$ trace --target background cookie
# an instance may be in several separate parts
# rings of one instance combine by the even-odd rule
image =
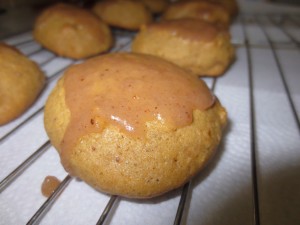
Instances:
[[[164,21],[143,26],[142,28],[133,41],[132,46],[132,51],[135,52],[153,55],[166,59],[190,71],[196,75],[205,76],[218,76],[223,74],[233,60],[234,54],[234,49],[230,42],[230,35],[228,31],[222,27],[218,27],[206,22],[193,19],[179,19],[177,20]]]
[[[186,18],[191,18],[205,21],[207,22],[219,24],[228,27],[230,23],[230,16],[228,12],[225,8],[220,5],[220,4],[208,1],[200,1],[195,0],[191,1],[187,1],[177,2],[169,5],[165,11],[163,15],[163,19],[168,20]]]
[[[239,8],[238,4],[236,0],[195,0],[198,1],[208,1],[220,4],[222,6],[228,11],[231,17],[232,20],[238,13],[239,9]],[[179,0],[182,1],[192,1],[190,0]]]
[[[5,44],[0,43],[0,108],[0,126],[7,123],[21,115],[35,100],[42,89],[44,85],[45,81],[44,75],[37,65],[19,52],[19,51]]]
[[[59,3],[44,10],[37,19],[34,28],[33,34],[35,39],[45,47],[59,55],[62,56],[78,59],[87,57],[98,54],[107,50],[112,46],[112,37],[108,26],[98,18],[87,10],[71,5]]]
[[[138,30],[142,24],[146,24],[152,21],[152,15],[148,8],[141,2],[132,0],[105,0],[95,4],[91,10],[104,21],[112,26],[130,30]]]
[[[169,4],[168,0],[138,0],[144,3],[149,10],[153,13],[160,13],[164,11],[168,5]]]
[[[82,64],[73,66],[68,69],[51,94],[45,108],[45,127],[50,139],[60,154],[61,160],[66,170],[73,175],[82,179],[95,188],[108,193],[137,198],[144,198],[153,197],[178,187],[185,183],[201,169],[213,155],[221,137],[221,130],[226,121],[226,113],[223,107],[214,98],[204,82],[171,63],[156,57],[136,54],[108,54],[91,59]]]
[[[228,11],[231,16],[231,19],[235,19],[233,18],[238,14],[239,10],[239,8],[238,4],[236,0],[212,0],[220,4]]]

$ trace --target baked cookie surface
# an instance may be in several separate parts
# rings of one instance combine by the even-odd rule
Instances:
[[[6,124],[21,115],[24,111],[30,107],[36,99],[40,92],[44,86],[45,81],[45,77],[44,75],[35,62],[34,62],[29,59],[16,49],[0,42],[0,125]]]
[[[138,30],[141,25],[149,23],[152,21],[152,15],[150,11],[142,2],[131,0],[103,0],[105,1],[98,2],[93,6],[92,11],[104,21],[108,24],[115,27],[131,30]]]
[[[51,141],[58,151],[65,169],[72,175],[80,178],[95,188],[108,193],[134,198],[147,198],[156,196],[181,186],[201,170],[213,155],[222,135],[222,128],[226,122],[226,111],[210,92],[205,83],[173,64],[156,57],[137,54],[120,53],[100,56],[68,69],[51,94],[45,108],[45,127]]]
[[[149,8],[152,13],[160,13],[164,11],[168,5],[169,4],[168,0],[138,0],[142,2],[147,6],[145,7]]]
[[[219,4],[225,9],[227,10],[230,15],[231,19],[235,19],[233,18],[238,14],[239,10],[239,6],[237,0],[179,0],[182,1],[207,1]]]
[[[194,0],[192,1],[187,1],[177,2],[169,5],[163,14],[163,19],[168,20],[180,19],[185,18],[189,18],[196,19],[212,23],[221,25],[225,27],[229,27],[230,21],[230,15],[228,11],[218,3],[207,1],[200,1]]]
[[[111,32],[108,26],[92,13],[87,10],[72,5],[61,3],[59,3],[44,10],[38,17],[35,23],[33,32],[34,38],[46,48],[61,56],[79,59],[89,57],[106,51],[111,47],[113,42]]]
[[[237,2],[237,0],[213,0],[216,2],[222,5],[229,13],[231,17],[231,19],[232,19],[237,16],[237,15],[239,11],[239,6]]]
[[[206,22],[193,19],[180,19],[176,20],[164,21],[157,23],[153,23],[142,27],[140,31],[136,36],[132,44],[132,51],[135,52],[153,55],[166,59],[190,71],[197,76],[219,76],[223,74],[233,60],[234,56],[234,49],[230,41],[230,35],[227,29]]]

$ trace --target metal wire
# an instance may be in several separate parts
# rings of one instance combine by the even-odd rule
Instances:
[[[182,190],[180,201],[178,206],[177,211],[173,225],[180,225],[183,221],[184,210],[186,209],[187,202],[187,198],[189,194],[191,187],[191,180],[184,185],[184,186]]]
[[[50,141],[46,141],[42,146],[29,157],[22,163],[13,171],[6,177],[0,182],[0,193],[15,179],[23,172],[24,172],[26,168],[30,165],[43,153],[51,146],[50,143]]]
[[[0,139],[0,145],[3,142],[9,137],[13,134],[19,129],[34,118],[40,113],[43,111],[44,107],[44,106],[40,108],[33,113],[24,120],[11,130],[3,136]]]
[[[65,189],[72,179],[73,178],[69,175],[67,175],[57,188],[51,195],[37,211],[27,223],[27,225],[32,225],[37,224],[40,220],[45,214],[50,207],[55,201],[59,196],[61,192]]]
[[[180,201],[178,205],[178,207],[174,222],[174,225],[179,225],[183,223],[183,219],[184,211],[186,207],[187,203],[187,198],[190,194],[191,186],[191,182],[193,181],[189,181],[183,186],[181,194]],[[212,80],[211,88],[210,88],[213,93],[214,91],[216,86],[217,78],[215,77],[213,77]]]
[[[39,52],[43,51],[43,49],[44,48],[40,47],[39,48],[27,54],[27,57],[29,57],[33,55],[38,53]]]
[[[110,212],[114,205],[114,204],[118,197],[116,195],[112,195],[101,215],[97,223],[96,224],[96,225],[100,225],[104,224],[105,221]]]
[[[274,47],[274,43],[271,40],[269,35],[264,28],[264,27],[261,22],[261,21],[256,18],[256,20],[259,26],[265,35],[268,42],[271,48],[272,53],[276,63],[277,68],[279,72],[282,83],[283,83],[284,89],[288,98],[289,103],[292,110],[293,115],[295,122],[297,125],[299,133],[300,133],[300,122],[295,105],[291,96],[291,94],[285,77],[284,74],[278,55]]]
[[[244,33],[246,50],[247,59],[249,88],[249,92],[250,118],[250,138],[251,160],[251,164],[252,186],[252,190],[253,212],[253,225],[260,225],[259,200],[258,182],[257,179],[257,167],[256,144],[256,138],[255,134],[256,130],[255,121],[255,109],[254,102],[253,83],[253,79],[252,60],[249,42],[247,33],[246,29],[245,18],[241,16],[241,21],[243,33]]]
[[[274,26],[275,26],[279,29],[297,46],[298,49],[300,46],[300,42],[293,37],[285,28],[286,27],[279,25],[276,21],[275,23],[274,19],[270,18],[270,20]]]
[[[47,64],[53,60],[58,56],[54,55],[50,57],[50,58],[39,64],[39,66],[43,67],[43,66]]]
[[[27,44],[31,42],[35,42],[34,41],[31,37],[29,40],[27,40],[20,42],[19,43],[14,45],[14,46],[18,48],[19,47],[20,47],[25,44]],[[24,34],[25,34],[25,33],[24,32]]]

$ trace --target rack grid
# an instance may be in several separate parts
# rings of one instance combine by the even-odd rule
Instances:
[[[0,224],[119,224],[185,224],[260,225],[275,224],[295,225],[300,223],[300,125],[299,121],[300,101],[300,14],[244,14],[239,16],[231,27],[232,41],[236,48],[236,60],[228,71],[219,78],[203,78],[227,109],[229,118],[229,123],[225,131],[223,140],[213,161],[198,175],[183,187],[157,198],[146,200],[131,200],[99,193],[84,183],[71,177],[65,172],[60,164],[58,155],[51,145],[43,128],[43,109],[46,98],[65,69],[72,64],[81,62],[57,56],[43,48],[32,38],[31,31],[13,36],[3,41],[16,47],[30,58],[38,63],[47,76],[47,86],[33,106],[18,119],[0,128]],[[41,184],[46,175],[54,175],[63,181],[54,194],[47,199],[40,193]],[[116,43],[111,52],[130,51],[130,45],[135,33],[115,30]]]

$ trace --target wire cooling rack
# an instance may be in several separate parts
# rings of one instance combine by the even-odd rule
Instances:
[[[300,125],[299,121],[300,103],[300,14],[277,14],[264,15],[256,14],[242,14],[231,27],[232,41],[236,48],[236,60],[226,73],[218,78],[203,78],[227,109],[229,121],[223,140],[213,161],[197,176],[183,187],[157,198],[146,200],[132,200],[104,194],[96,191],[84,183],[67,175],[60,164],[58,156],[48,139],[43,126],[43,110],[45,101],[58,79],[69,65],[81,62],[57,56],[43,48],[33,40],[31,32],[15,35],[3,41],[16,47],[33,60],[37,62],[47,76],[47,86],[33,106],[18,119],[0,128],[0,224],[70,224],[74,225],[89,224],[179,224],[206,225],[210,224],[233,225],[295,225],[300,223]],[[130,45],[135,33],[113,30],[117,42],[111,52],[130,51]],[[49,175],[55,176],[62,180],[58,189],[47,199],[41,195],[41,185],[44,178]]]

